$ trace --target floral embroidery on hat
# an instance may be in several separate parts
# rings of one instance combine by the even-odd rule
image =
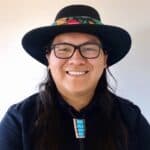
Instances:
[[[82,16],[77,17],[79,16],[75,17],[69,17],[61,18],[55,21],[56,22],[52,25],[68,25],[83,24],[103,24],[98,20],[90,17]]]

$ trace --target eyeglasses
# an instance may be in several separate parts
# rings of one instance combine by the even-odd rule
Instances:
[[[102,53],[102,48],[101,44],[95,43],[91,43],[87,42],[89,43],[85,43],[78,45],[74,45],[70,43],[58,43],[50,46],[52,47],[48,48],[51,50],[54,50],[54,53],[57,58],[64,59],[68,59],[72,57],[77,49],[78,49],[80,54],[83,58],[92,59],[97,58],[100,54],[101,51]]]

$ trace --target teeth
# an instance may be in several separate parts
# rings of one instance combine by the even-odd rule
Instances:
[[[82,71],[78,72],[72,71],[67,71],[68,74],[73,75],[77,75],[75,76],[86,74],[88,72],[86,71]]]

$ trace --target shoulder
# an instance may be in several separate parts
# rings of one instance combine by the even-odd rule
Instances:
[[[141,112],[140,108],[135,103],[128,99],[123,98],[119,96],[114,95],[115,99],[115,103],[117,103],[122,113],[126,113],[132,115],[129,117],[133,117],[134,115],[134,119],[136,115],[137,117]]]
[[[138,145],[139,149],[144,150],[149,150],[150,148],[150,125],[149,123],[143,115],[139,107],[129,100],[123,98],[112,94],[112,98],[113,97],[116,104],[117,104],[117,108],[118,108],[121,114],[121,116],[123,120],[128,128],[130,132],[131,135],[131,132],[134,136],[134,138],[137,137],[138,141]]]
[[[139,107],[140,106],[138,106],[129,100],[116,95],[112,94],[113,100],[114,98],[114,103],[116,104],[117,108],[120,112],[122,118],[128,127],[130,129],[135,131],[135,130],[145,130],[146,128],[144,129],[143,129],[145,125],[146,127],[147,125],[147,130],[149,133],[150,135],[150,126],[148,122],[144,116],[143,115]]]
[[[13,109],[17,111],[22,112],[26,110],[28,108],[34,107],[35,105],[39,94],[37,93],[34,94],[22,100],[18,103],[15,104],[10,107],[10,109]]]
[[[115,104],[117,104],[117,106],[121,109],[119,110],[123,110],[121,111],[125,113],[130,113],[134,115],[139,115],[137,114],[141,113],[139,106],[138,106],[135,104],[130,100],[119,96],[112,93],[111,92],[111,96],[113,99]]]
[[[139,106],[138,106],[131,101],[122,97],[118,96],[114,94],[111,94],[112,97],[114,101],[114,103],[116,107],[116,108],[120,113],[123,120],[129,127],[130,128],[135,128],[136,125],[139,117],[142,115]]]
[[[7,149],[16,150],[23,149],[22,146],[22,136],[27,137],[28,132],[29,134],[30,127],[32,124],[33,119],[34,121],[36,104],[38,94],[35,94],[25,99],[18,103],[11,106],[8,110],[3,118],[0,123],[0,149]]]
[[[35,113],[36,105],[37,101],[38,93],[35,94],[30,96],[26,98],[18,103],[14,104],[11,106],[9,108],[6,113],[1,122],[1,125],[6,125],[4,126],[10,125],[14,125],[14,124],[19,127],[21,125],[26,121],[23,120],[32,120],[34,116],[33,114]]]

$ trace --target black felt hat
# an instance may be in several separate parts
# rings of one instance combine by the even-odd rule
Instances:
[[[93,8],[89,6],[85,5],[70,5],[60,10],[56,16],[54,23],[48,26],[40,27],[32,30],[25,34],[22,40],[22,44],[25,50],[34,58],[38,61],[45,65],[48,65],[47,60],[45,56],[45,51],[44,47],[57,35],[61,33],[74,32],[79,32],[88,33],[94,35],[96,35],[102,41],[103,49],[107,50],[108,58],[108,63],[107,61],[108,66],[110,66],[114,64],[123,58],[128,52],[131,46],[131,39],[129,33],[125,30],[119,27],[110,25],[106,25],[101,22],[101,19],[97,11]]]

